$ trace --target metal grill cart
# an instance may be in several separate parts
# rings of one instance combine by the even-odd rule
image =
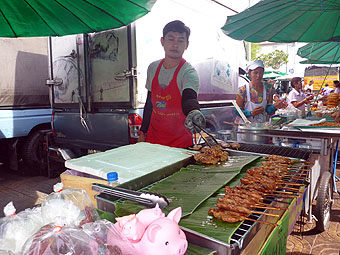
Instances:
[[[195,227],[183,224],[184,218],[181,221],[182,227],[187,237],[189,243],[203,247],[214,251],[218,254],[285,254],[287,238],[293,227],[296,220],[301,213],[303,202],[303,198],[305,191],[305,186],[301,185],[298,192],[293,194],[296,196],[288,198],[284,197],[278,198],[273,196],[266,198],[263,202],[273,207],[280,207],[280,210],[268,209],[256,209],[260,211],[271,214],[275,213],[279,217],[274,217],[253,213],[246,218],[252,219],[243,221],[240,225],[232,230],[232,234],[230,238],[230,242],[222,241],[196,229]],[[111,196],[103,192],[96,196],[98,209],[113,212],[118,198]],[[157,184],[154,179],[146,178],[140,176],[136,181],[132,180],[126,183],[121,184],[120,187],[137,190],[146,188]],[[229,155],[235,157],[237,161],[242,156],[264,156],[267,154],[254,153],[250,152],[229,150]],[[311,151],[302,151],[298,150],[299,155],[292,153],[290,154],[305,159],[310,159]],[[221,236],[225,235],[225,228],[216,227],[215,232],[219,232]],[[209,219],[208,214],[208,209],[203,209],[203,220]],[[241,177],[238,175],[233,180],[238,182]],[[251,221],[254,220],[270,223],[267,224]],[[215,205],[218,199],[213,197]],[[294,149],[288,151],[294,151]]]
[[[310,149],[293,148],[282,146],[251,144],[242,144],[239,150],[257,153],[271,154],[299,158],[307,160],[312,164],[310,176],[310,184],[306,192],[306,195],[304,199],[304,209],[309,221],[311,221],[314,215],[317,221],[316,224],[318,230],[323,231],[327,228],[329,221],[333,195],[333,189],[336,190],[333,179],[333,175],[335,170],[336,164],[333,164],[336,147],[335,145],[340,137],[340,129],[336,128],[301,127],[297,128],[292,128],[285,130],[267,130],[266,133],[260,135],[265,136],[274,137],[278,139],[285,139],[289,138],[298,140],[301,139],[309,141],[311,144]],[[316,201],[315,211],[312,213],[312,204],[315,199]]]

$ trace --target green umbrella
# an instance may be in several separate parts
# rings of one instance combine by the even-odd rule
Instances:
[[[25,37],[48,36],[60,36],[64,35],[97,32],[121,27],[126,25],[145,15],[150,11],[156,0],[0,0],[0,37]]]
[[[303,58],[307,58],[308,60],[303,61],[304,63],[309,64],[331,64],[340,63],[340,42],[321,42],[317,43],[310,43],[298,49],[297,55],[298,55]]]
[[[340,0],[264,0],[236,15],[227,17],[226,23],[222,28],[225,34],[235,39],[253,42],[261,42],[265,41],[278,42],[310,42],[333,41],[340,41]]]
[[[278,77],[280,77],[284,75],[288,75],[285,73],[284,73],[277,71],[265,71],[263,77],[263,79],[267,79],[269,78],[274,79]]]

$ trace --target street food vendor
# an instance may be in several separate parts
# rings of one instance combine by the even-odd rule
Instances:
[[[200,111],[197,95],[199,87],[199,79],[198,74],[194,67],[182,57],[189,44],[190,29],[182,21],[176,20],[167,24],[163,29],[163,37],[161,37],[161,43],[164,49],[165,57],[150,64],[148,68],[146,86],[148,93],[144,109],[142,125],[139,134],[138,142],[147,142],[181,148],[185,148],[193,145],[193,134],[201,131],[196,125],[200,126],[201,128],[205,128],[205,120],[204,116]]]
[[[305,109],[305,105],[310,103],[310,100],[312,100],[314,96],[315,95],[306,96],[302,90],[302,82],[300,77],[293,77],[291,81],[291,86],[293,89],[289,92],[288,97],[288,103],[292,105],[300,110],[304,110]]]
[[[279,100],[273,104],[273,93],[274,89],[271,85],[263,82],[264,66],[263,62],[260,60],[253,60],[247,67],[247,71],[249,75],[251,81],[247,84],[239,88],[239,92],[236,96],[236,102],[243,112],[248,119],[252,122],[264,122],[268,121],[268,115],[274,114],[278,108],[283,108],[287,106],[283,100]],[[235,122],[235,123],[240,124],[244,122],[240,117],[237,111],[236,112],[237,116]]]

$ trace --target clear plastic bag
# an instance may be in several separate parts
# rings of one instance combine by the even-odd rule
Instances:
[[[56,223],[57,224],[50,224],[43,227],[35,234],[30,238],[26,242],[22,250],[22,254],[29,255],[59,255],[63,254],[68,255],[99,255],[98,250],[99,246],[97,242],[88,235],[81,227],[76,227],[74,226],[70,227],[66,226],[61,228],[60,224]]]
[[[68,226],[73,225],[77,226],[100,219],[98,213],[93,204],[86,191],[82,189],[70,188],[62,189],[63,187],[62,183],[57,183],[59,184],[54,185],[54,192],[49,195],[42,204],[41,213],[45,224],[55,223],[57,218],[62,217],[64,223]]]
[[[41,215],[41,208],[37,207],[32,209],[27,209],[17,214],[15,214],[16,209],[14,207],[12,201],[9,204],[5,206],[4,211],[6,217],[0,219],[0,251],[1,249],[5,255],[5,251],[10,252],[17,253],[21,251],[22,247],[28,238],[32,236],[36,232],[43,226],[43,223]]]
[[[122,236],[121,234],[111,222],[106,220],[100,220],[90,223],[84,224],[82,227],[86,233],[96,240],[99,245],[99,255],[105,254],[110,255],[133,255],[140,254],[131,244],[128,239]]]

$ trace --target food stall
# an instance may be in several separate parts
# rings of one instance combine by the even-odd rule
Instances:
[[[225,149],[228,153],[228,160],[215,165],[196,162],[192,158],[197,158],[198,152],[145,143],[125,146],[105,152],[82,157],[77,159],[69,160],[66,165],[70,169],[98,176],[99,171],[117,171],[123,180],[118,187],[128,190],[127,194],[135,194],[131,191],[136,191],[157,194],[167,199],[169,203],[162,211],[167,212],[178,206],[182,207],[182,217],[179,224],[186,235],[189,244],[196,245],[221,254],[273,254],[285,254],[287,238],[302,209],[304,195],[306,187],[305,178],[308,171],[297,164],[289,175],[285,176],[271,191],[262,198],[260,204],[252,205],[251,209],[243,208],[247,212],[244,214],[236,212],[236,220],[230,220],[231,214],[224,220],[218,218],[218,201],[226,195],[227,190],[237,190],[244,186],[241,179],[245,180],[250,169],[260,167],[265,158],[266,154],[247,152],[235,149]],[[88,183],[97,191],[103,191],[95,196],[98,209],[109,212],[121,217],[125,215],[136,213],[146,207],[139,204],[144,202],[140,199],[122,199],[99,189],[101,184],[94,184],[95,178]],[[295,155],[297,159],[309,160],[310,152]],[[67,183],[72,186],[79,182]],[[70,176],[62,176],[62,181]],[[189,249],[187,254],[191,254]],[[128,174],[132,175],[129,179]]]

